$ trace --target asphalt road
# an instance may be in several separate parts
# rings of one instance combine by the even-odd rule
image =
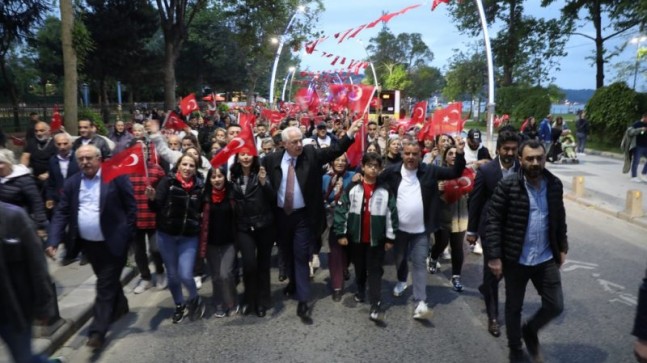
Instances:
[[[130,292],[136,280],[127,288],[131,312],[114,325],[104,351],[94,354],[84,346],[87,332],[85,326],[56,353],[71,362],[304,362],[434,362],[507,362],[507,343],[505,337],[495,338],[487,334],[483,303],[476,288],[480,282],[481,258],[475,255],[467,255],[463,272],[464,293],[455,293],[450,286],[449,260],[443,263],[440,274],[430,275],[427,291],[434,315],[428,323],[412,320],[411,289],[401,298],[392,297],[391,291],[395,281],[395,272],[391,261],[386,267],[382,293],[387,311],[385,326],[378,326],[368,319],[369,305],[353,302],[354,283],[347,286],[347,292],[340,303],[333,302],[327,287],[328,271],[324,268],[318,271],[313,281],[313,325],[304,325],[296,316],[296,301],[284,299],[280,293],[285,283],[278,283],[275,268],[272,272],[274,307],[265,318],[236,316],[220,319],[211,317],[195,322],[184,321],[176,326],[169,321],[174,307],[169,292],[150,290],[137,296]],[[634,362],[631,350],[633,338],[630,334],[635,310],[638,287],[645,270],[647,259],[647,241],[644,229],[574,203],[566,201],[571,252],[562,270],[565,299],[565,312],[539,334],[546,362]],[[539,307],[539,299],[533,287],[529,284],[523,316],[531,314]],[[199,293],[209,300],[211,293],[208,279]],[[503,321],[503,302],[500,308]]]

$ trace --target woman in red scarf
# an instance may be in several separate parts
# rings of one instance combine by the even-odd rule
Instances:
[[[233,274],[233,268],[236,252],[234,245],[235,237],[234,211],[231,198],[232,186],[226,179],[226,165],[214,169],[210,169],[203,199],[202,229],[200,235],[200,245],[199,254],[201,259],[206,257],[211,274],[213,289],[213,301],[215,309],[214,316],[218,318],[229,316],[236,306],[236,295],[235,280]]]
[[[198,245],[201,221],[201,200],[204,184],[201,178],[196,177],[197,168],[196,161],[192,156],[185,154],[179,158],[171,173],[163,178],[159,183],[156,189],[148,188],[146,192],[149,200],[149,207],[156,213],[157,235],[158,247],[162,257],[167,273],[168,286],[176,306],[172,321],[177,324],[185,318],[187,306],[190,320],[202,319],[205,309],[204,304],[197,292],[193,271]],[[185,300],[182,290],[182,284],[189,291],[189,300]]]

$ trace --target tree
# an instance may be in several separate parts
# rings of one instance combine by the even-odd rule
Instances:
[[[249,102],[253,99],[255,92],[264,93],[269,90],[263,86],[269,83],[272,61],[276,53],[276,45],[270,40],[279,38],[285,35],[283,52],[279,61],[280,66],[277,70],[276,79],[283,79],[287,73],[288,64],[294,65],[296,61],[286,49],[298,50],[307,37],[320,35],[313,31],[310,25],[324,8],[320,0],[310,1],[306,4],[297,0],[224,0],[224,13],[238,46],[238,51],[244,61],[246,90]],[[306,5],[305,11],[297,13],[300,5]],[[294,15],[294,21],[286,32],[286,27]],[[268,82],[261,82],[265,78]]]
[[[426,65],[415,66],[410,75],[411,85],[405,89],[406,94],[415,99],[422,100],[430,98],[433,94],[441,91],[445,85],[445,80],[439,68]]]
[[[581,12],[585,12],[583,25],[593,24],[595,28],[595,36],[577,32],[571,34],[582,36],[593,41],[595,45],[594,57],[593,57],[596,68],[596,88],[604,87],[604,80],[605,76],[604,65],[612,57],[618,53],[609,53],[605,47],[604,43],[642,24],[644,25],[646,20],[645,17],[636,16],[639,12],[640,1],[632,0],[567,0],[562,10],[563,18],[573,24],[579,20]],[[613,32],[604,36],[603,31],[610,26],[613,28]],[[541,5],[546,6],[551,4],[556,0],[543,0]],[[603,25],[603,18],[608,18],[610,22],[609,26]],[[647,2],[643,1],[643,6],[647,7]]]
[[[559,19],[538,19],[524,13],[524,0],[486,0],[483,4],[488,25],[492,26],[495,22],[501,23],[501,29],[492,40],[492,49],[496,66],[501,68],[502,77],[499,83],[503,86],[507,86],[517,83],[525,83],[538,85],[543,81],[549,81],[550,70],[558,65],[555,60],[566,55],[564,48],[570,28],[570,24]],[[449,9],[459,30],[474,36],[479,35],[482,31],[480,19],[474,2],[470,1],[449,3]]]
[[[417,33],[400,33],[396,37],[385,24],[375,38],[371,38],[367,50],[378,74],[378,83],[386,87],[387,80],[394,77],[393,72],[399,72],[400,68],[410,76],[416,67],[424,65],[432,61],[434,56],[430,49],[422,40],[421,34]],[[372,75],[367,76],[372,80]]]
[[[160,24],[164,37],[164,62],[163,66],[164,74],[164,106],[166,110],[175,108],[176,104],[175,92],[176,84],[175,66],[181,50],[182,46],[188,35],[188,29],[197,13],[205,6],[207,0],[156,0],[157,8],[160,20]]]
[[[0,8],[0,72],[8,89],[13,108],[14,123],[17,130],[20,124],[18,109],[18,97],[15,84],[7,66],[7,56],[12,48],[27,39],[33,37],[34,30],[43,19],[43,15],[49,9],[46,1],[32,0],[3,0],[3,4]]]
[[[487,66],[485,60],[485,53],[476,51],[469,55],[461,51],[456,50],[450,62],[445,76],[446,84],[442,91],[444,97],[449,100],[463,100],[468,99],[479,105],[481,99],[485,94],[485,89],[487,82]],[[474,111],[470,108],[470,115]]]

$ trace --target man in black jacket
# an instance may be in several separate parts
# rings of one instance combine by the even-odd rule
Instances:
[[[46,361],[46,357],[37,357],[32,355],[31,337],[31,328],[32,320],[37,319],[45,322],[50,316],[56,299],[45,260],[40,239],[36,234],[33,223],[27,214],[20,207],[0,202],[0,336],[7,344],[15,362],[25,362]]]
[[[546,155],[543,144],[535,140],[528,140],[521,145],[519,150],[521,169],[517,175],[506,178],[500,181],[491,199],[486,228],[486,253],[489,266],[495,276],[504,276],[506,285],[506,303],[505,307],[506,329],[511,361],[523,360],[522,337],[533,362],[542,362],[537,332],[563,311],[563,294],[559,269],[565,260],[568,249],[566,218],[563,200],[563,187],[560,180],[544,168]],[[542,307],[522,326],[521,321],[521,314],[525,292],[529,280],[537,289],[542,301]]]
[[[74,141],[73,146],[74,151],[78,150],[80,146],[89,144],[97,147],[101,152],[101,156],[102,160],[110,159],[111,155],[111,151],[109,146],[107,142],[101,137],[96,134],[96,127],[93,121],[89,119],[81,119],[78,123],[79,137]]]
[[[487,242],[485,238],[485,228],[488,209],[491,197],[499,181],[509,175],[516,174],[519,169],[519,164],[516,158],[520,140],[518,134],[513,131],[506,130],[499,133],[497,141],[497,155],[494,160],[490,161],[478,169],[474,184],[474,188],[469,197],[468,206],[468,224],[466,241],[475,246],[480,235],[481,242],[484,247]],[[495,337],[500,336],[500,329],[498,319],[499,314],[498,287],[500,280],[493,275],[487,265],[487,258],[484,254],[483,283],[478,288],[484,298],[488,320],[488,331]]]

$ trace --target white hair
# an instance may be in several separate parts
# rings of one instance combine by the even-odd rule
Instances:
[[[286,128],[281,132],[281,137],[282,141],[289,141],[289,138],[290,134],[296,133],[298,134],[300,139],[304,138],[303,137],[303,134],[299,128],[295,126],[291,126]]]
[[[94,152],[95,156],[101,158],[102,155],[100,149],[98,148],[94,145],[90,144],[85,144],[87,145],[83,145],[78,148],[75,153],[75,157],[78,159],[79,154],[81,150],[85,150],[86,149],[92,150]]]
[[[6,163],[11,165],[15,165],[16,163],[15,157],[13,151],[9,149],[0,149],[0,162]]]

